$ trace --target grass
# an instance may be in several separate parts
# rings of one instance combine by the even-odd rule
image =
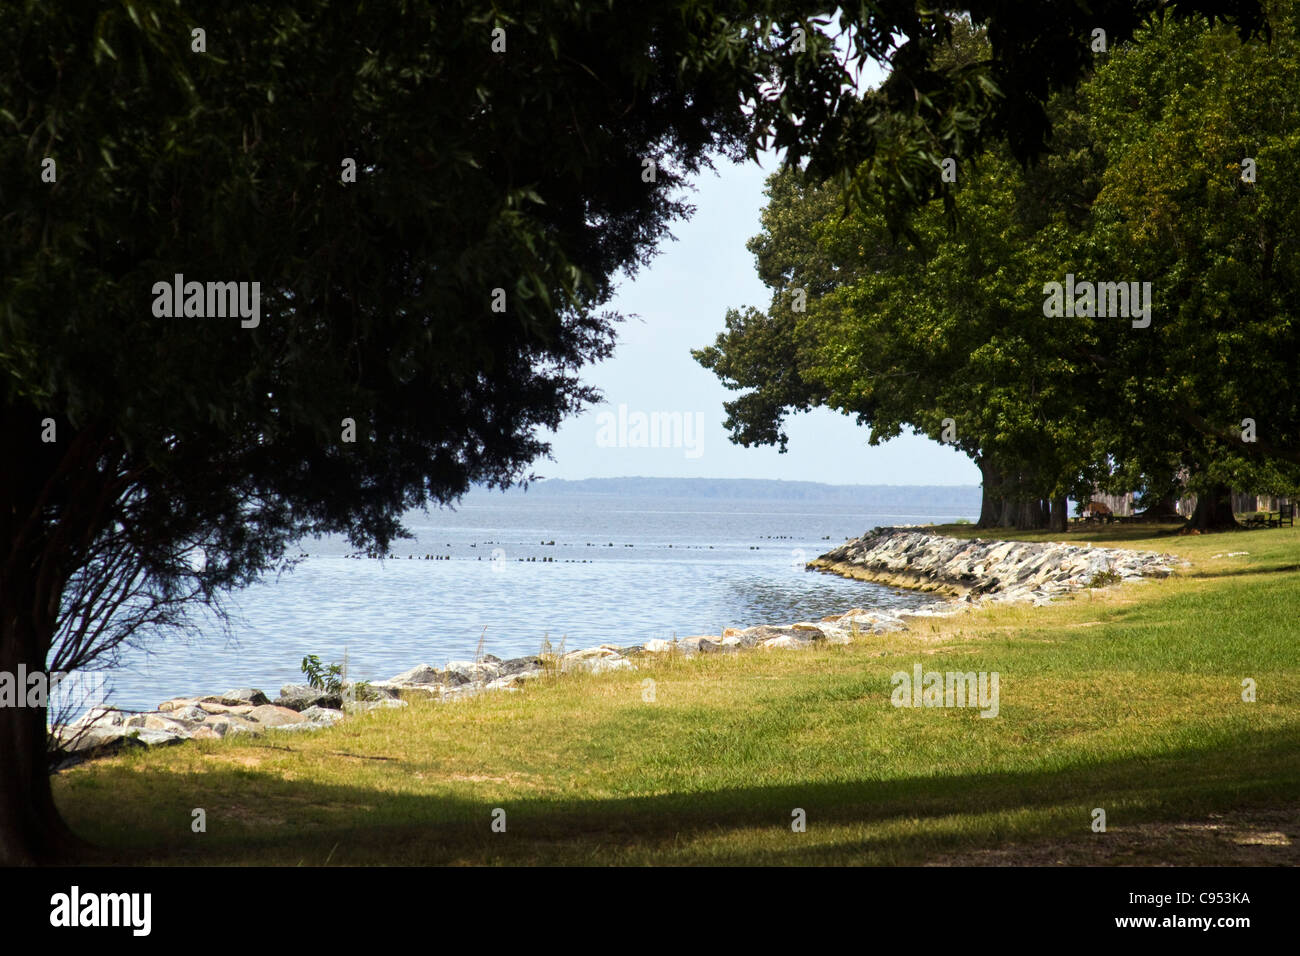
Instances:
[[[1172,844],[1167,834],[1187,821],[1273,819],[1300,804],[1300,668],[1295,601],[1300,585],[1300,532],[1290,528],[1205,536],[1166,536],[1150,526],[1096,528],[1070,539],[1181,553],[1195,564],[1171,579],[1086,591],[1043,608],[1005,607],[940,619],[916,619],[908,632],[869,636],[843,647],[645,660],[639,670],[597,675],[551,675],[518,693],[372,712],[319,732],[197,742],[97,760],[57,775],[56,800],[75,829],[102,847],[107,862],[163,864],[899,864],[967,862],[1017,846],[1052,859],[1117,847],[1103,862],[1225,863],[1222,843],[1193,828]],[[927,670],[999,671],[1000,715],[983,720],[974,709],[894,708],[890,675],[917,662]],[[1272,862],[1293,843],[1283,834],[1269,834],[1248,862]],[[1107,810],[1107,834],[1089,829],[1096,807]],[[193,809],[206,811],[207,833],[191,832]],[[1242,681],[1255,680],[1258,701],[1242,702]],[[791,832],[793,810],[806,811],[807,831]],[[506,832],[490,827],[497,807],[506,810]],[[646,679],[654,680],[653,702],[644,699]],[[937,529],[969,537],[973,528]]]

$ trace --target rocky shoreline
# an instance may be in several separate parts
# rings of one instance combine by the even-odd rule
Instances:
[[[914,528],[877,528],[809,562],[807,566],[843,576],[909,589],[936,592],[966,601],[1031,602],[1040,605],[1062,594],[1088,587],[1149,577],[1166,577],[1185,561],[1176,557],[1149,552],[1078,545],[953,538],[925,533]]]
[[[219,739],[230,735],[309,731],[331,726],[353,714],[408,705],[410,698],[452,701],[491,691],[514,691],[548,674],[634,670],[645,655],[735,653],[749,649],[798,649],[822,643],[851,643],[862,635],[907,629],[907,618],[953,614],[984,602],[1030,602],[1039,605],[1070,591],[1171,574],[1182,559],[1149,552],[1049,543],[1044,544],[944,537],[913,528],[877,528],[807,563],[810,569],[949,597],[931,607],[899,613],[857,608],[813,622],[725,629],[721,635],[694,636],[672,641],[653,640],[629,648],[607,644],[581,650],[503,660],[488,654],[475,661],[455,661],[440,669],[424,663],[384,681],[346,683],[329,690],[298,684],[284,685],[275,701],[256,688],[234,689],[223,694],[169,699],[152,712],[131,713],[108,707],[93,707],[70,725],[53,728],[52,735],[70,763],[133,746],[160,746],[192,739]]]

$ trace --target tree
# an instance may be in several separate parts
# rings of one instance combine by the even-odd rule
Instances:
[[[1199,504],[1194,527],[1233,525],[1230,487],[1296,488],[1297,438],[1293,383],[1300,360],[1294,330],[1295,178],[1273,175],[1266,189],[1236,184],[1239,165],[1222,160],[1252,145],[1277,170],[1295,150],[1294,18],[1278,9],[1269,45],[1193,20],[1183,24],[1166,17],[1121,48],[1086,87],[1087,104],[1064,92],[1052,102],[1055,152],[1023,173],[993,148],[963,170],[952,196],[962,204],[962,220],[942,229],[935,202],[913,215],[907,243],[892,242],[888,210],[867,201],[839,220],[825,209],[824,187],[806,179],[795,190],[774,180],[763,236],[752,245],[774,296],[768,313],[733,311],[715,346],[695,353],[732,388],[752,390],[727,406],[734,437],[785,442],[779,423],[788,411],[825,404],[856,415],[878,442],[906,427],[940,438],[940,422],[960,423],[958,445],[980,463],[986,489],[980,524],[1064,527],[1064,496],[1084,497],[1095,486],[1141,489],[1149,505],[1168,504],[1178,476],[1189,468]],[[1096,280],[1163,277],[1155,308],[1164,318],[1153,333],[1098,310],[1096,298],[1049,317],[1039,312],[1048,281],[1063,282],[1069,273]],[[807,286],[807,314],[789,313],[790,292]],[[1268,414],[1269,440],[1257,440],[1254,416]],[[1233,108],[1245,89],[1254,92],[1246,109]]]
[[[6,238],[0,248],[0,362],[3,366],[4,511],[0,524],[0,671],[86,668],[137,636],[182,624],[192,600],[211,602],[283,561],[288,544],[306,534],[345,532],[356,546],[385,552],[409,507],[453,500],[473,482],[506,485],[549,448],[538,434],[595,397],[577,372],[610,351],[614,318],[597,312],[616,274],[643,264],[670,221],[687,212],[675,189],[717,152],[738,156],[749,147],[753,121],[738,106],[758,100],[773,54],[755,45],[731,50],[729,13],[686,5],[622,17],[609,5],[532,4],[513,14],[474,2],[374,6],[303,0],[274,10],[231,8],[198,22],[172,2],[127,2],[100,12],[33,3],[0,25],[0,199]],[[46,774],[44,708],[0,708],[0,862],[52,859],[78,848],[53,806]],[[167,315],[165,291],[178,281],[247,283],[249,315],[200,316],[207,290],[183,314]]]
[[[828,404],[870,427],[872,445],[896,436],[906,427],[953,444],[978,462],[985,482],[980,525],[1065,526],[1065,496],[1079,491],[1096,443],[1084,403],[1090,371],[1073,357],[1067,345],[1089,331],[1076,323],[1044,319],[1039,276],[1052,269],[1066,225],[1056,220],[1084,218],[1096,183],[1087,148],[1063,162],[1051,161],[1026,173],[1004,152],[990,150],[974,162],[952,166],[962,215],[954,225],[937,199],[914,214],[907,236],[897,236],[882,200],[871,201],[841,216],[834,187],[785,170],[770,178],[762,234],[751,240],[761,278],[774,290],[769,310],[728,313],[726,332],[695,356],[732,388],[750,390],[725,406],[734,441],[786,444],[781,422],[790,411]],[[950,55],[964,63],[981,57],[980,33],[967,26],[955,30]]]
[[[1155,21],[1085,85],[1093,137],[1106,154],[1106,169],[1093,213],[1094,271],[1116,277],[1139,276],[1153,283],[1153,311],[1149,329],[1112,325],[1102,348],[1105,392],[1114,397],[1114,454],[1148,475],[1160,476],[1154,496],[1161,497],[1179,466],[1189,471],[1188,487],[1199,495],[1191,526],[1203,530],[1235,526],[1230,497],[1232,487],[1288,492],[1300,487],[1300,410],[1293,386],[1300,374],[1300,329],[1297,325],[1297,290],[1300,286],[1300,189],[1289,171],[1300,144],[1300,74],[1296,73],[1296,5],[1284,2],[1271,11],[1271,42],[1247,41],[1203,22]]]

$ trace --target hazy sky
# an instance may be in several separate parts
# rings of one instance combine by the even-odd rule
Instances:
[[[609,308],[639,317],[621,325],[615,356],[586,370],[583,378],[603,391],[605,403],[566,421],[552,441],[554,462],[538,461],[536,474],[567,479],[637,475],[664,477],[744,477],[819,481],[842,484],[978,484],[979,472],[967,457],[922,436],[905,435],[875,448],[867,446],[868,433],[851,418],[825,409],[789,418],[789,451],[783,455],[768,447],[746,449],[729,442],[722,403],[736,395],[691,357],[690,350],[710,344],[722,329],[727,308],[768,305],[769,292],[759,279],[745,242],[758,232],[765,179],[775,165],[771,159],[762,166],[718,164],[717,174],[705,172],[689,200],[698,208],[695,216],[673,228],[677,241],[664,243],[658,256],[633,280],[625,280]],[[684,423],[702,422],[702,430],[683,435],[682,448],[638,447],[635,414],[682,413]],[[625,429],[620,437],[617,419],[620,404],[626,406]]]
[[[584,380],[602,390],[605,403],[566,421],[552,439],[554,461],[538,461],[533,470],[541,476],[572,479],[622,476],[752,478],[819,481],[838,484],[979,484],[980,474],[968,457],[923,436],[905,435],[875,448],[868,446],[868,432],[850,417],[824,409],[787,419],[788,451],[784,455],[770,447],[744,449],[729,442],[722,403],[737,396],[691,357],[691,349],[710,345],[723,327],[727,308],[768,307],[770,292],[759,279],[745,242],[759,232],[765,180],[778,164],[774,153],[758,164],[717,163],[717,172],[704,172],[687,198],[696,208],[695,215],[673,227],[674,240],[662,243],[659,255],[632,280],[625,280],[609,309],[638,317],[620,325],[617,350],[609,361],[585,369]],[[636,416],[680,413],[683,425],[681,447],[647,447],[646,433],[636,431]],[[857,79],[859,90],[880,83],[885,75],[876,63],[868,63]]]

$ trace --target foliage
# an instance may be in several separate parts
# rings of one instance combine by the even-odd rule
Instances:
[[[343,670],[342,665],[336,662],[324,666],[317,655],[312,654],[304,657],[301,666],[301,671],[307,678],[309,686],[331,693],[340,693],[343,688]]]

